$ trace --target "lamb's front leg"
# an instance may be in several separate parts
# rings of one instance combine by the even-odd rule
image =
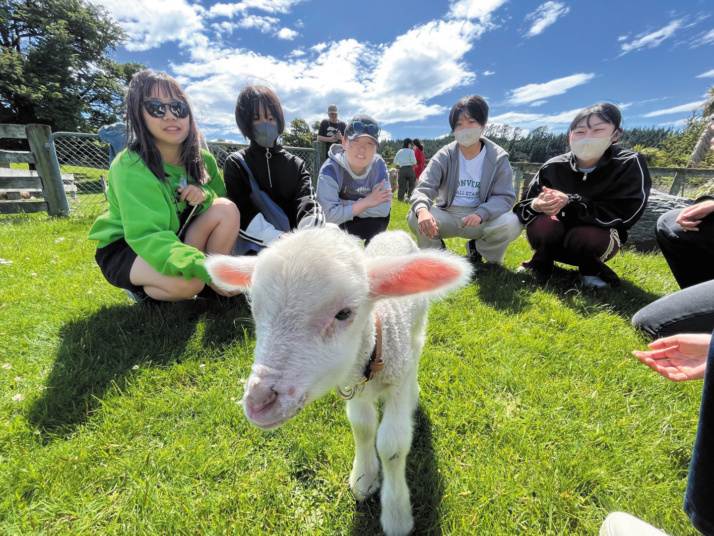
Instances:
[[[375,443],[378,421],[377,411],[371,402],[356,398],[347,402],[347,413],[353,432],[355,443],[355,455],[352,471],[350,475],[350,487],[355,498],[359,501],[363,501],[379,489],[379,463]]]
[[[377,446],[383,469],[383,478],[381,496],[381,524],[386,536],[406,536],[412,529],[414,524],[405,472],[407,456],[410,450],[413,432],[413,414],[418,401],[418,386],[416,378],[416,370],[413,376],[409,378],[385,401],[383,417],[378,430]]]

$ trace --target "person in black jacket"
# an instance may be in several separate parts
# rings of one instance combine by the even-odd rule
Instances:
[[[571,152],[555,157],[546,162],[533,179],[524,198],[512,209],[526,226],[527,238],[535,252],[532,259],[521,264],[520,270],[529,270],[542,277],[549,277],[555,261],[577,266],[584,286],[597,288],[619,285],[619,276],[605,263],[616,255],[627,238],[627,232],[637,221],[645,210],[651,186],[651,181],[644,157],[637,153],[613,145],[622,133],[620,110],[610,103],[601,103],[581,110],[570,125],[568,136]]]
[[[224,178],[228,198],[238,206],[241,214],[240,238],[254,243],[256,251],[279,238],[285,232],[274,227],[251,201],[249,195],[252,191],[247,172],[239,161],[241,157],[251,171],[261,191],[265,192],[283,211],[288,218],[291,229],[324,225],[325,219],[321,208],[316,199],[310,176],[303,161],[299,158],[284,151],[278,140],[285,127],[285,120],[281,104],[276,94],[266,86],[247,86],[240,93],[236,101],[235,116],[237,125],[244,137],[250,141],[250,146],[228,156],[224,165]]]

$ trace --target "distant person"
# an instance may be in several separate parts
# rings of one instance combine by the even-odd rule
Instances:
[[[418,182],[425,168],[425,157],[424,148],[422,143],[419,139],[415,138],[412,142],[414,146],[414,150],[417,163],[415,167],[415,173],[416,181]]]
[[[511,210],[516,198],[513,185],[513,175],[506,151],[482,135],[487,123],[489,109],[485,100],[477,95],[461,98],[452,108],[449,115],[449,123],[456,140],[439,150],[430,161],[411,197],[411,209],[407,216],[409,226],[421,248],[445,248],[444,238],[460,237],[468,239],[466,249],[470,261],[475,265],[485,261],[498,264],[503,262],[508,245],[519,237],[523,227]]]
[[[398,151],[392,162],[398,167],[398,201],[409,200],[416,183],[416,177],[414,167],[417,163],[411,138],[406,138],[403,143],[403,148]]]
[[[368,243],[372,237],[386,230],[389,223],[391,207],[392,191],[389,185],[386,164],[376,152],[379,143],[378,139],[380,128],[377,122],[370,116],[363,114],[356,116],[347,124],[342,144],[333,144],[327,159],[320,170],[317,189],[317,198],[323,209],[327,221],[338,225],[346,231],[363,239]]]
[[[148,303],[150,298],[160,301],[174,301],[193,297],[209,285],[219,294],[227,294],[213,286],[204,265],[207,253],[229,254],[238,235],[239,213],[234,203],[219,196],[226,195],[225,187],[213,156],[199,148],[197,129],[187,96],[177,82],[168,75],[151,71],[141,71],[134,76],[129,86],[127,101],[127,119],[131,142],[128,148],[119,152],[110,167],[107,190],[108,210],[95,221],[88,238],[99,242],[95,257],[101,271],[109,283],[123,289],[139,303]]]
[[[333,144],[341,142],[345,133],[346,125],[344,122],[338,120],[338,107],[334,104],[328,105],[328,119],[323,119],[320,124],[317,137],[317,141],[325,143],[326,154],[329,154],[330,149]]]
[[[236,123],[243,136],[250,141],[250,146],[229,155],[224,164],[224,176],[228,198],[236,204],[241,214],[240,239],[249,242],[242,250],[257,252],[282,236],[287,230],[276,228],[275,222],[269,222],[270,216],[262,213],[251,197],[252,190],[249,171],[254,178],[258,188],[277,204],[287,218],[289,229],[324,225],[324,216],[315,196],[310,175],[302,159],[284,151],[278,140],[285,127],[285,118],[279,98],[271,89],[259,85],[245,87],[238,95],[235,108]]]
[[[542,278],[550,277],[555,261],[577,266],[583,286],[597,288],[620,285],[620,277],[605,263],[615,256],[627,239],[627,231],[639,220],[646,207],[652,182],[643,155],[614,145],[622,133],[620,110],[614,104],[602,103],[582,109],[576,116],[568,129],[568,141],[572,151],[548,160],[538,172],[529,186],[523,200],[514,207],[514,211],[526,226],[526,236],[534,252],[532,259],[521,264],[521,269],[530,271]]]

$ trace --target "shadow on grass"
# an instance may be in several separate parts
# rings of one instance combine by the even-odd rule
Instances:
[[[637,311],[661,296],[648,292],[626,280],[622,280],[621,285],[615,288],[593,289],[583,287],[578,278],[577,269],[568,269],[556,266],[552,277],[545,281],[530,273],[516,273],[499,266],[487,265],[477,275],[479,299],[494,308],[512,313],[519,313],[531,307],[531,295],[540,290],[549,292],[559,297],[564,305],[576,311],[583,312],[590,309],[606,307],[615,314],[629,320]]]
[[[411,534],[428,535],[442,535],[440,512],[440,507],[444,493],[444,486],[439,470],[433,435],[432,421],[420,403],[414,415],[414,437],[407,461],[406,475],[414,519],[414,529]],[[356,503],[356,512],[351,534],[357,536],[381,534],[379,493],[362,503]]]
[[[201,325],[199,348],[226,346],[254,331],[248,307],[242,299],[231,305],[203,304],[189,301],[146,308],[133,305],[107,307],[88,317],[69,322],[61,328],[59,334],[60,346],[41,397],[29,408],[28,420],[32,426],[43,431],[42,435],[49,441],[62,438],[74,432],[77,427],[88,421],[94,410],[100,407],[107,392],[123,390],[129,384],[133,367],[166,366],[181,362],[190,352],[187,347]]]

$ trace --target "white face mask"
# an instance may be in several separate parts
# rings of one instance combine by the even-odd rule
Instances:
[[[598,159],[603,155],[605,151],[611,144],[611,140],[615,133],[611,137],[596,138],[586,138],[575,141],[571,141],[571,152],[579,159],[587,161]]]
[[[473,145],[478,142],[480,138],[484,128],[477,127],[477,128],[462,129],[458,131],[454,132],[455,138],[459,145],[465,147],[469,147]]]

